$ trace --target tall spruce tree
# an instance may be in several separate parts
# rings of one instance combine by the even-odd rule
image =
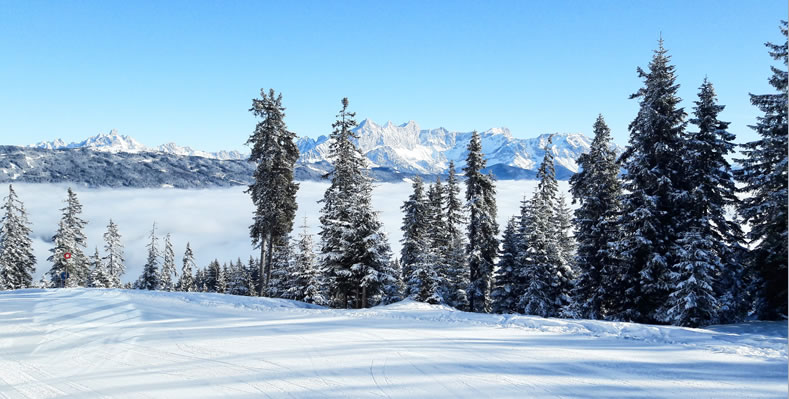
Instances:
[[[106,254],[104,258],[106,268],[112,288],[121,288],[121,277],[125,272],[125,263],[122,243],[120,234],[117,226],[111,219],[103,236],[105,242],[104,249]]]
[[[494,277],[494,287],[491,293],[492,305],[492,313],[519,313],[518,304],[520,297],[517,293],[522,289],[519,285],[520,263],[520,254],[521,242],[518,219],[514,217],[509,220],[502,238],[502,246],[496,271]]]
[[[756,284],[757,294],[755,313],[761,319],[784,319],[787,314],[787,244],[787,144],[787,71],[771,66],[773,74],[769,80],[777,93],[758,95],[750,94],[751,103],[762,111],[763,115],[757,118],[757,124],[751,127],[760,135],[760,139],[744,145],[742,167],[735,176],[743,183],[742,192],[750,194],[743,200],[739,211],[745,222],[750,224],[751,229],[747,236],[753,246],[748,261],[750,268],[754,269],[758,277]],[[782,20],[781,31],[784,36],[780,44],[767,43],[770,55],[787,66],[787,22]]]
[[[324,295],[324,284],[322,280],[322,276],[318,273],[316,266],[316,259],[313,246],[312,235],[308,233],[307,219],[305,217],[301,232],[296,245],[296,252],[294,260],[294,283],[288,292],[288,296],[296,300],[319,305],[326,305],[328,302]]]
[[[352,130],[356,125],[355,114],[348,111],[348,100],[344,97],[338,119],[333,125],[334,130],[330,137],[331,142],[329,150],[334,170],[330,173],[331,183],[324,195],[320,218],[321,226],[321,249],[320,260],[321,268],[328,281],[332,306],[346,308],[352,307],[359,308],[372,306],[383,297],[383,292],[391,288],[397,281],[390,266],[391,251],[377,215],[371,208],[372,180],[368,175],[366,159],[352,141],[358,137]]]
[[[33,253],[30,224],[23,203],[18,197],[12,185],[9,185],[9,192],[2,207],[4,216],[0,222],[0,289],[16,289],[32,287],[35,268],[36,259]]]
[[[62,216],[59,222],[58,229],[52,239],[54,246],[50,251],[52,255],[47,259],[54,263],[49,272],[50,280],[55,287],[67,286],[71,287],[84,285],[89,275],[89,265],[82,249],[86,247],[86,238],[83,231],[87,222],[80,217],[82,207],[77,198],[76,193],[69,187],[67,192],[66,207],[61,209]],[[66,282],[62,280],[61,275],[65,272],[67,276]],[[67,252],[70,256],[66,257]]]
[[[176,287],[177,275],[175,263],[175,256],[169,232],[165,237],[164,242],[164,247],[162,265],[160,270],[158,279],[159,281],[159,289],[166,291],[174,291]]]
[[[526,209],[529,231],[526,237],[526,246],[523,263],[524,280],[528,283],[520,303],[525,313],[547,317],[558,315],[560,310],[569,303],[569,293],[573,276],[567,265],[563,263],[561,246],[559,240],[559,229],[556,225],[556,213],[558,197],[558,184],[555,178],[553,155],[550,149],[552,137],[549,137],[545,147],[545,156],[536,174],[540,181],[530,204]]]
[[[246,143],[252,147],[249,160],[257,164],[253,175],[254,181],[246,192],[250,194],[255,207],[254,221],[249,230],[253,244],[259,247],[261,251],[260,292],[261,296],[267,289],[272,272],[272,258],[275,246],[287,245],[286,238],[292,228],[297,207],[296,196],[298,185],[294,180],[293,169],[299,156],[297,147],[294,141],[296,135],[287,129],[284,119],[284,108],[282,104],[282,94],[276,95],[272,88],[267,92],[261,88],[261,98],[252,100],[251,112],[261,120]]]
[[[147,244],[148,254],[146,263],[143,267],[143,271],[138,281],[137,288],[147,290],[155,290],[159,289],[159,275],[158,271],[159,267],[159,261],[160,255],[158,247],[158,238],[156,235],[156,223],[154,222],[151,232],[149,236],[150,242]]]
[[[570,183],[573,202],[580,204],[575,212],[573,221],[575,225],[577,243],[576,262],[579,272],[573,292],[573,299],[576,312],[580,318],[597,319],[605,317],[608,306],[614,299],[614,287],[618,278],[616,274],[619,269],[616,256],[615,246],[620,237],[618,221],[621,208],[620,199],[622,191],[615,151],[613,147],[610,130],[600,114],[593,126],[594,136],[589,152],[580,156],[578,162],[580,171],[571,177]]]
[[[679,105],[680,99],[677,95],[679,85],[675,83],[675,71],[661,39],[647,71],[637,68],[638,73],[644,80],[644,86],[630,98],[640,99],[640,110],[629,126],[630,134],[629,145],[619,160],[626,170],[623,177],[625,193],[622,198],[623,213],[620,223],[623,235],[618,247],[618,255],[622,260],[615,295],[617,302],[612,305],[612,316],[617,319],[644,322],[666,322],[665,312],[671,283],[670,271],[677,258],[675,243],[682,232],[688,199],[682,183],[682,176],[685,172],[685,149],[683,137],[686,113]]]
[[[182,271],[177,286],[177,290],[185,292],[192,292],[196,291],[195,280],[193,272],[196,267],[194,257],[194,255],[189,242],[187,242],[182,262],[183,262]]]
[[[446,229],[448,238],[447,251],[447,272],[449,292],[447,298],[448,303],[456,308],[463,310],[467,309],[468,305],[467,291],[469,284],[469,273],[465,251],[466,246],[463,225],[465,221],[463,212],[464,208],[460,192],[460,187],[456,174],[454,162],[450,160],[446,189],[445,213]]]
[[[718,120],[718,115],[725,107],[718,104],[712,84],[706,78],[699,89],[698,99],[695,103],[694,116],[690,121],[698,130],[686,133],[686,171],[683,175],[685,188],[688,192],[689,200],[685,218],[686,229],[677,242],[679,256],[674,265],[672,286],[669,306],[675,309],[669,314],[669,322],[680,325],[697,326],[720,322],[734,322],[742,319],[747,308],[744,281],[746,275],[741,265],[744,237],[738,222],[727,217],[727,208],[735,207],[738,203],[732,169],[726,158],[735,148],[735,136],[727,131],[729,123]],[[708,295],[706,288],[712,286],[715,292]],[[705,270],[691,270],[692,266]],[[694,238],[702,242],[693,242]]]
[[[490,302],[491,280],[496,257],[498,252],[498,225],[496,221],[497,209],[495,199],[495,188],[492,175],[486,175],[481,172],[486,166],[479,135],[475,130],[467,147],[468,153],[464,170],[466,178],[466,207],[468,211],[468,233],[467,256],[470,274],[470,280],[468,292],[469,310],[476,312],[490,312]]]
[[[401,207],[403,211],[403,224],[401,228],[403,232],[401,255],[401,261],[403,266],[404,278],[408,295],[415,300],[431,303],[442,303],[440,277],[436,270],[437,256],[431,237],[432,230],[430,224],[432,208],[431,204],[424,194],[424,186],[421,178],[417,176],[412,182],[413,192]]]

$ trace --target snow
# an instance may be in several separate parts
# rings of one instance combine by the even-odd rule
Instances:
[[[149,292],[91,289],[34,290],[0,291],[0,398],[184,397],[395,398],[422,398],[685,397],[735,398],[754,397],[785,398],[787,394],[787,322],[759,322],[699,329],[581,320],[544,319],[539,317],[470,314],[443,307],[407,301],[366,310],[330,310],[292,301],[213,294]]]

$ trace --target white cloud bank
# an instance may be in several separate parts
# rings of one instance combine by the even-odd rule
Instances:
[[[203,267],[216,257],[222,262],[240,257],[245,263],[250,256],[259,253],[251,245],[248,230],[253,209],[251,202],[243,187],[208,189],[95,189],[73,186],[83,208],[83,217],[88,223],[85,231],[88,239],[87,254],[92,254],[95,246],[103,253],[103,234],[111,217],[118,224],[125,248],[127,270],[123,281],[133,281],[139,276],[147,257],[146,246],[152,223],[156,222],[158,235],[162,237],[171,232],[179,272],[182,257],[187,241],[191,243],[199,267]],[[37,259],[36,282],[52,265],[47,260],[66,196],[67,184],[13,184],[26,207],[32,223],[35,253]],[[402,217],[400,207],[411,191],[410,183],[377,183],[372,204],[379,212],[393,250],[398,255],[401,246],[399,242],[402,236],[400,229]],[[530,197],[537,183],[533,181],[499,181],[497,185],[498,219],[502,231],[508,218],[519,212],[520,201],[525,194]],[[312,234],[318,233],[318,212],[321,206],[318,202],[328,184],[323,182],[301,182],[298,197],[299,207],[295,226],[301,226],[306,215]],[[567,182],[560,182],[560,188],[567,190]],[[3,188],[0,197],[8,194]]]

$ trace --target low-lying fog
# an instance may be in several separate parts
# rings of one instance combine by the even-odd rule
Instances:
[[[123,281],[134,281],[139,276],[147,257],[146,246],[153,221],[157,226],[157,234],[161,239],[167,233],[171,233],[179,272],[186,241],[191,243],[199,268],[216,258],[222,262],[240,258],[246,263],[250,255],[259,253],[251,245],[248,231],[253,209],[249,196],[243,192],[245,187],[206,189],[93,189],[73,185],[83,209],[83,217],[88,223],[85,231],[88,239],[86,254],[92,255],[96,246],[103,255],[103,234],[111,217],[118,225],[123,238],[127,270]],[[55,184],[13,184],[26,207],[32,224],[35,253],[37,259],[36,282],[50,267],[52,263],[47,260],[66,196],[67,185]],[[401,216],[400,207],[411,191],[411,183],[376,183],[373,203],[381,218],[394,253],[399,255],[401,234]],[[521,199],[525,195],[530,196],[536,186],[536,181],[498,181],[497,185],[498,219],[502,232],[508,217],[518,213]],[[317,234],[319,229],[318,222],[319,202],[328,184],[323,182],[301,182],[298,197],[299,207],[295,226],[301,226],[306,215],[310,233]],[[560,187],[565,193],[568,188],[567,182],[560,182]],[[5,197],[7,192],[4,187],[0,192],[0,196]]]

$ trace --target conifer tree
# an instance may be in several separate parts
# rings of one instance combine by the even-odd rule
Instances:
[[[121,283],[120,278],[125,273],[125,269],[123,247],[117,225],[111,219],[103,236],[105,243],[104,248],[106,255],[104,258],[106,268],[111,284],[110,286],[114,288],[121,288]]]
[[[165,237],[165,246],[164,248],[162,266],[158,278],[160,290],[169,291],[173,291],[176,287],[177,275],[175,263],[175,256],[169,232]]]
[[[567,304],[572,276],[563,263],[556,220],[558,185],[556,180],[552,152],[550,151],[551,137],[549,137],[546,145],[544,157],[536,175],[540,180],[531,202],[525,210],[529,213],[526,217],[530,229],[525,237],[527,246],[522,263],[524,279],[528,283],[520,303],[526,313],[545,317],[558,315],[561,308]]]
[[[736,174],[737,179],[745,185],[740,189],[749,196],[744,199],[739,210],[744,222],[750,224],[751,229],[747,236],[753,247],[747,261],[758,277],[756,282],[757,298],[755,305],[755,313],[759,318],[773,320],[785,318],[787,314],[787,227],[787,178],[787,70],[771,66],[773,74],[769,80],[777,93],[750,96],[752,104],[760,109],[763,115],[757,118],[757,124],[751,127],[760,135],[760,139],[744,145],[742,167]],[[781,31],[784,37],[781,44],[767,43],[770,55],[787,66],[787,22],[782,20]]]
[[[466,245],[463,226],[465,221],[459,183],[457,179],[454,162],[450,160],[449,167],[449,172],[446,187],[445,217],[448,240],[447,251],[447,272],[449,291],[447,298],[448,303],[456,308],[463,310],[468,308],[467,290],[469,285],[469,273],[465,251]]]
[[[479,135],[475,130],[468,146],[468,154],[464,170],[466,178],[466,207],[468,211],[468,236],[467,253],[470,276],[470,282],[467,294],[469,303],[469,310],[476,312],[490,312],[490,295],[492,274],[498,250],[496,212],[495,189],[492,175],[486,175],[481,172],[486,166]]]
[[[678,249],[678,261],[671,276],[675,286],[669,296],[669,308],[666,314],[666,320],[672,324],[681,326],[696,327],[712,324],[716,321],[719,304],[711,283],[721,267],[721,261],[717,254],[717,245],[712,236],[702,234],[694,228],[683,233],[677,243]]]
[[[71,287],[83,285],[89,276],[89,269],[87,260],[82,249],[86,247],[86,238],[83,231],[87,222],[80,218],[82,207],[72,189],[68,188],[65,208],[61,209],[62,215],[56,233],[53,237],[54,247],[49,251],[53,254],[47,259],[54,263],[49,272],[50,279],[55,287],[67,286]],[[64,271],[68,277],[65,282],[61,280],[61,275]],[[64,256],[68,253],[69,257]]]
[[[718,120],[718,115],[725,107],[718,104],[712,84],[705,78],[695,102],[694,117],[689,121],[699,129],[686,133],[686,171],[683,175],[685,188],[688,192],[689,202],[684,219],[688,230],[681,235],[677,243],[680,254],[673,268],[673,275],[680,280],[672,281],[672,286],[669,306],[682,307],[682,315],[675,310],[669,315],[671,323],[696,326],[720,322],[735,322],[745,316],[746,304],[745,287],[743,281],[746,276],[740,264],[744,237],[737,221],[727,218],[727,207],[734,207],[739,203],[731,167],[726,159],[727,155],[733,152],[735,136],[726,130],[729,123]],[[708,286],[714,288],[713,300],[699,300],[701,293],[697,290]],[[696,309],[684,308],[692,306],[710,306],[706,309]],[[694,265],[707,271],[687,270]],[[685,295],[697,295],[699,298],[686,298]],[[693,279],[692,284],[683,283],[688,279]],[[708,319],[700,319],[701,315],[708,315]],[[690,242],[694,239],[699,239],[704,242]],[[698,281],[699,277],[707,280]]]
[[[96,248],[93,256],[90,260],[91,275],[90,276],[90,287],[99,288],[111,288],[112,283],[111,279],[99,254],[98,248]]]
[[[293,283],[288,292],[288,297],[296,300],[319,305],[326,305],[327,301],[324,295],[324,286],[321,277],[317,271],[314,251],[312,237],[308,232],[306,216],[304,222],[296,247],[296,251],[294,261],[294,276]]]
[[[520,297],[518,293],[522,287],[519,287],[520,259],[520,238],[518,220],[514,217],[509,220],[502,238],[502,247],[499,256],[499,261],[494,280],[494,287],[491,293],[492,305],[492,313],[518,313],[518,304]]]
[[[159,283],[159,275],[158,271],[159,267],[159,259],[160,255],[158,247],[158,238],[156,235],[156,224],[154,223],[150,235],[150,241],[147,245],[148,251],[148,255],[146,263],[143,267],[143,272],[138,281],[138,289],[151,290],[158,290],[160,286]]]
[[[247,190],[255,206],[254,221],[250,228],[252,243],[261,249],[260,294],[266,292],[271,278],[273,253],[276,246],[287,245],[286,238],[292,228],[297,207],[296,196],[298,185],[294,180],[293,171],[295,163],[299,156],[295,141],[296,135],[288,130],[284,120],[284,109],[281,94],[275,96],[274,90],[270,89],[268,94],[261,88],[261,98],[252,100],[251,112],[257,117],[263,119],[256,126],[255,130],[246,143],[252,146],[249,160],[257,164],[254,174],[254,182]]]
[[[331,301],[334,307],[367,307],[378,303],[386,290],[397,282],[390,265],[391,251],[379,220],[371,205],[372,181],[366,170],[366,160],[351,139],[358,138],[351,129],[356,126],[353,113],[348,111],[348,101],[345,97],[342,101],[343,106],[333,127],[329,152],[335,169],[330,173],[331,183],[324,195],[320,219],[321,254],[320,259],[321,268],[328,281]]]
[[[12,185],[9,185],[9,194],[6,198],[2,208],[4,212],[0,227],[0,289],[16,289],[32,287],[35,268],[36,259],[33,253],[30,224],[28,220],[24,205],[18,197]]]
[[[618,266],[615,249],[619,236],[618,218],[621,207],[619,200],[622,193],[619,170],[609,128],[600,114],[593,126],[594,136],[589,152],[580,156],[578,162],[580,171],[569,179],[574,203],[580,204],[574,214],[577,242],[576,262],[579,272],[573,292],[573,299],[576,312],[580,318],[599,319],[606,316],[606,309],[613,300],[614,288],[617,278]]]
[[[438,278],[438,292],[442,299],[442,304],[448,301],[452,291],[450,278],[452,258],[451,244],[446,217],[444,212],[445,194],[446,189],[442,184],[440,177],[437,177],[436,182],[429,187],[427,193],[426,202],[427,234],[429,246],[433,257],[432,263]]]
[[[682,183],[682,176],[685,171],[685,149],[683,137],[686,113],[680,106],[674,68],[661,39],[647,70],[638,69],[638,75],[644,79],[644,86],[630,98],[640,99],[638,116],[629,124],[630,136],[629,145],[619,160],[626,170],[623,177],[625,193],[622,198],[623,214],[620,223],[623,235],[618,245],[617,256],[621,258],[618,283],[613,295],[618,301],[612,305],[612,316],[617,319],[644,322],[665,322],[665,309],[671,285],[671,266],[677,260],[675,243],[685,227],[684,220],[689,199]]]
[[[188,292],[192,292],[196,291],[195,279],[193,275],[193,271],[196,267],[195,264],[194,255],[189,242],[187,242],[183,260],[182,272],[177,286],[179,291]]]

